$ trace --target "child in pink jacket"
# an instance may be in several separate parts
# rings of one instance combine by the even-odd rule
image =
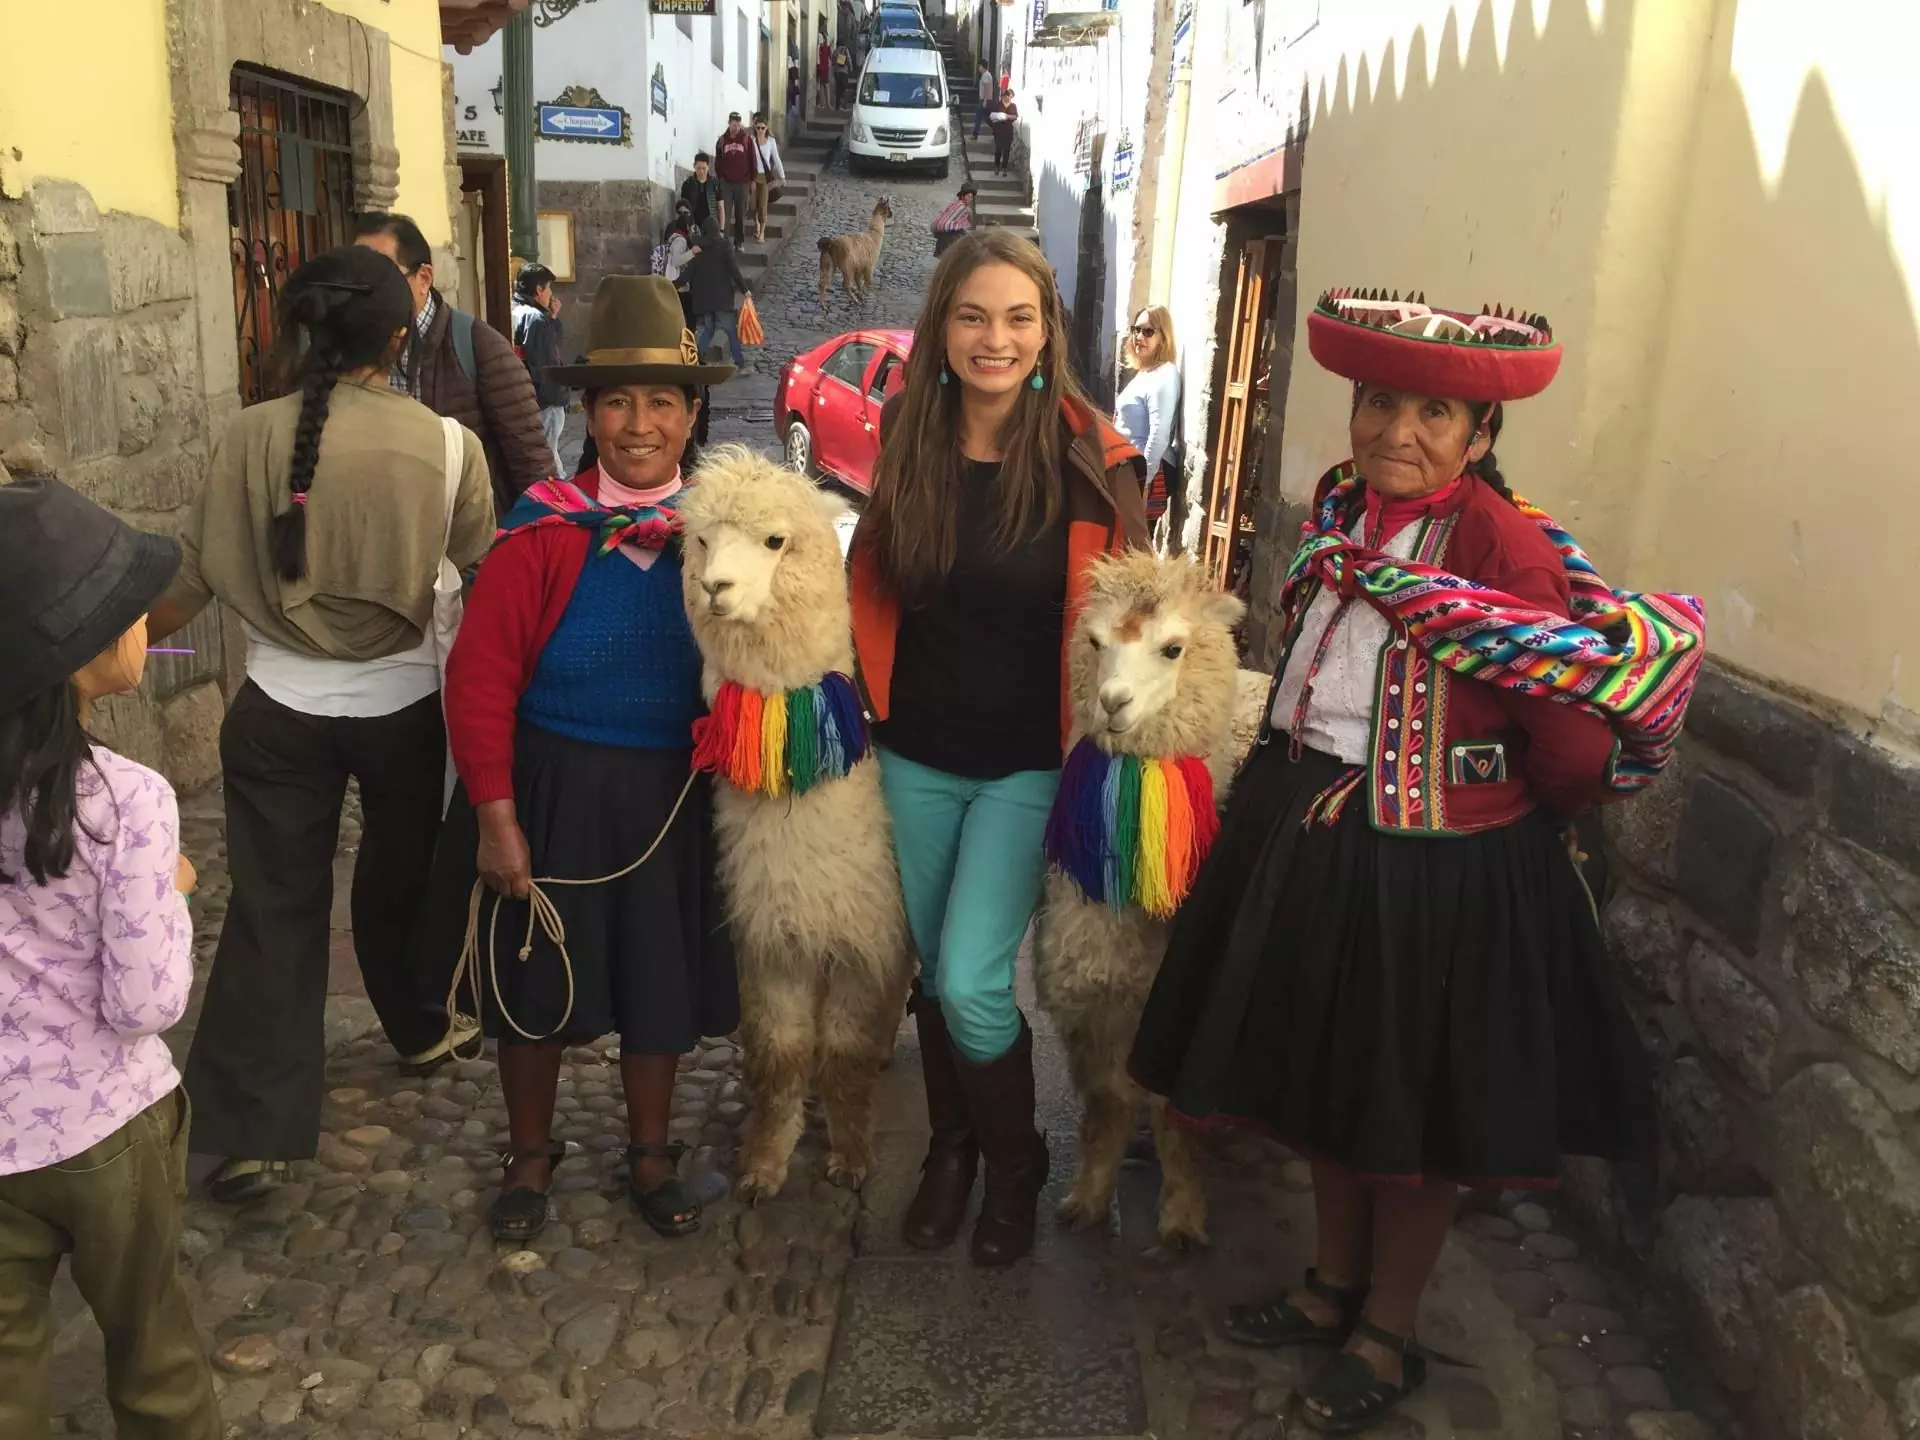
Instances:
[[[187,900],[195,874],[181,852],[174,791],[158,773],[93,742],[84,729],[93,701],[137,688],[146,660],[146,613],[180,563],[174,542],[131,529],[55,479],[18,478],[0,486],[0,1437],[48,1434],[49,1289],[63,1255],[106,1338],[108,1394],[120,1433],[180,1440],[216,1440],[221,1431],[208,1364],[176,1268],[187,1149],[187,1102],[162,1032],[180,1021],[194,974]]]

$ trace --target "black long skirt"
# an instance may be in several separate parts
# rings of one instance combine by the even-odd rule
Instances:
[[[1555,1184],[1561,1153],[1634,1159],[1652,1151],[1656,1129],[1646,1055],[1611,981],[1590,898],[1553,824],[1538,812],[1502,828],[1460,837],[1402,837],[1373,829],[1361,791],[1332,826],[1302,827],[1311,800],[1349,768],[1311,749],[1293,761],[1282,738],[1256,751],[1236,781],[1218,840],[1179,915],[1132,1051],[1133,1074],[1189,1124],[1241,1124],[1263,1130],[1303,1154],[1369,1178],[1409,1183],[1428,1177],[1520,1188]]]
[[[530,955],[520,961],[531,906],[485,891],[481,902],[476,972],[479,1012],[486,1035],[509,1044],[549,1038],[578,1044],[614,1032],[628,1054],[680,1054],[692,1049],[698,1037],[729,1034],[739,1026],[738,979],[715,873],[710,780],[703,774],[695,783],[666,837],[645,864],[616,882],[589,886],[542,886],[563,922],[566,956],[537,922]],[[529,843],[534,877],[590,878],[615,872],[644,854],[659,834],[689,773],[690,750],[634,750],[591,744],[521,724],[516,733],[515,785],[517,816]],[[474,811],[457,792],[438,852],[425,942],[438,954],[458,955],[466,927],[479,836]],[[468,984],[458,995],[463,1010],[475,1002]]]

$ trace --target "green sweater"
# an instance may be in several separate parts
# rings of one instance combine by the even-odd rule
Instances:
[[[307,574],[296,582],[281,581],[270,560],[269,536],[272,517],[290,508],[289,462],[301,403],[298,393],[241,410],[214,451],[205,485],[180,536],[184,561],[167,597],[190,617],[214,597],[271,640],[300,654],[349,661],[375,660],[418,646],[424,640],[445,532],[444,444],[440,418],[411,397],[392,389],[383,377],[374,382],[340,381],[332,390],[307,507]],[[479,438],[464,427],[461,473],[446,553],[463,572],[481,560],[490,545],[495,527],[488,464]]]

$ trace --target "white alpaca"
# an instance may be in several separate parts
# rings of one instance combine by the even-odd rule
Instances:
[[[745,1071],[758,1105],[743,1142],[738,1194],[749,1203],[776,1194],[785,1182],[810,1082],[819,1090],[829,1133],[828,1178],[858,1188],[872,1165],[872,1089],[904,1013],[912,956],[877,762],[869,755],[844,775],[802,792],[770,796],[717,781],[714,807],[721,879],[727,895],[740,976]],[[853,674],[850,610],[835,517],[842,508],[802,478],[740,445],[710,451],[682,502],[685,604],[704,663],[703,687],[710,703],[724,681],[769,696],[817,685],[830,673]]]
[[[1223,800],[1230,778],[1256,729],[1266,689],[1262,677],[1238,670],[1232,629],[1245,610],[1240,600],[1214,589],[1206,572],[1189,560],[1138,552],[1094,563],[1090,596],[1074,630],[1069,664],[1076,739],[1086,735],[1107,755],[1201,759],[1210,775],[1216,800]],[[1143,1095],[1125,1068],[1135,1031],[1164,954],[1170,923],[1133,903],[1116,905],[1088,897],[1071,877],[1055,867],[1048,873],[1035,941],[1037,991],[1064,1041],[1074,1082],[1083,1102],[1078,1173],[1059,1212],[1078,1229],[1105,1223]],[[1162,1102],[1148,1107],[1162,1173],[1157,1229],[1162,1242],[1175,1247],[1206,1243],[1205,1201],[1191,1139],[1166,1122]]]

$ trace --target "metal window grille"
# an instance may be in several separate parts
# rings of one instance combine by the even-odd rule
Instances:
[[[307,259],[352,238],[353,196],[350,96],[239,65],[231,73],[231,103],[240,120],[241,175],[228,187],[230,245],[242,403],[247,405],[268,397],[264,361],[272,344],[280,294],[289,275]]]

